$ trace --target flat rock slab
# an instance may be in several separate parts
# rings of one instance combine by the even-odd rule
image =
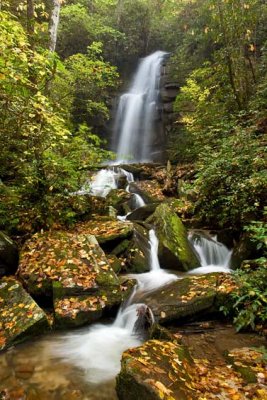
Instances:
[[[35,296],[52,296],[52,282],[58,282],[58,292],[61,292],[61,297],[65,294],[71,295],[76,294],[92,293],[96,291],[100,285],[118,285],[118,281],[117,277],[111,268],[103,252],[94,237],[89,235],[80,235],[57,231],[34,235],[30,240],[26,242],[22,250],[21,259],[18,274],[24,285],[31,294]]]
[[[136,282],[128,279],[127,281],[121,283],[119,286],[106,288],[100,288],[94,295],[72,296],[73,297],[66,296],[61,298],[59,297],[54,297],[54,304],[55,320],[57,328],[70,328],[92,323],[101,318],[106,310],[115,306],[119,306],[124,300],[128,298]]]
[[[161,323],[180,320],[186,317],[198,316],[201,312],[205,313],[217,311],[225,298],[233,290],[235,286],[229,274],[219,273],[211,274],[196,276],[189,276],[179,280],[175,281],[170,284],[151,293],[142,299],[152,310],[156,319]]]
[[[164,341],[152,340],[137,348],[131,349],[123,353],[121,371],[117,378],[117,393],[120,400],[134,400],[138,399],[155,400],[188,400],[233,399],[237,400],[250,399],[265,400],[267,396],[266,383],[262,383],[265,375],[262,371],[256,384],[247,384],[241,375],[225,363],[218,364],[214,364],[205,359],[193,359],[187,348],[175,342],[169,341]],[[254,366],[262,370],[262,364],[255,361]],[[242,348],[238,350],[242,353]]]
[[[110,219],[104,218],[102,219],[98,218],[98,219],[79,224],[75,228],[75,232],[82,234],[90,234],[95,236],[97,240],[100,244],[104,244],[104,243],[118,240],[122,240],[131,237],[133,233],[133,224],[130,222],[122,222],[114,219]]]
[[[2,278],[0,281],[0,351],[14,344],[25,340],[33,335],[44,332],[44,330],[49,328],[46,315],[43,311],[23,288],[20,282],[15,279],[10,277],[11,278]]]

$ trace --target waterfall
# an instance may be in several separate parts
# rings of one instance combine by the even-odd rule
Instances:
[[[150,159],[151,145],[155,119],[157,114],[157,107],[159,95],[160,67],[164,57],[167,53],[160,51],[156,52],[144,58],[140,63],[138,69],[128,93],[123,94],[120,98],[115,123],[114,134],[118,137],[116,149],[117,155],[117,162],[119,163],[133,159],[132,161],[147,161]]]
[[[232,251],[228,249],[225,245],[221,243],[217,240],[217,236],[206,237],[199,234],[198,235],[190,234],[189,239],[193,245],[195,250],[199,257],[201,263],[201,267],[189,272],[192,273],[196,273],[223,272],[230,272],[230,267],[229,267]]]
[[[55,356],[73,364],[84,371],[88,382],[96,384],[110,380],[114,378],[120,370],[120,364],[121,354],[127,349],[138,346],[143,342],[135,332],[134,328],[137,317],[137,310],[145,304],[136,302],[136,298],[141,293],[145,293],[160,287],[177,279],[177,276],[168,273],[160,268],[157,254],[158,248],[158,240],[154,230],[150,230],[149,234],[150,252],[150,272],[142,274],[133,274],[128,276],[137,280],[138,283],[127,303],[122,305],[119,310],[116,319],[111,325],[103,324],[95,324],[85,331],[63,336],[60,341],[55,344],[51,344],[50,352]]]
[[[158,271],[160,270],[160,266],[158,256],[158,246],[159,242],[154,230],[153,229],[149,231],[150,244],[151,248],[150,255],[150,267],[151,271]]]

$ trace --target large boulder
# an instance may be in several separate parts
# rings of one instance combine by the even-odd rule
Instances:
[[[168,205],[163,203],[164,204],[159,205],[155,211],[147,220],[148,223],[152,224],[155,228],[157,236],[159,240],[159,245],[158,254],[161,267],[170,269],[186,271],[193,269],[200,266],[200,262],[194,250],[187,237],[187,232],[181,220],[171,209]]]
[[[24,285],[31,294],[42,301],[46,298],[50,303],[54,305],[56,325],[61,327],[76,326],[91,322],[101,317],[104,311],[119,305],[127,293],[127,288],[122,287],[118,278],[112,269],[103,251],[94,236],[82,234],[73,234],[65,232],[55,231],[35,235],[25,244],[22,253],[18,274]]]
[[[10,239],[7,235],[0,231],[0,277],[6,275],[10,275],[15,274],[16,271],[18,267],[18,263],[19,259],[18,249],[14,242]]]
[[[261,354],[263,349],[251,349],[244,354],[244,349],[233,350],[229,355],[232,359],[233,368],[223,360],[218,361],[192,357],[188,348],[172,341],[150,340],[141,346],[127,351],[123,353],[121,364],[121,371],[117,377],[117,383],[116,388],[119,400],[134,400],[138,399],[155,400],[164,400],[237,399],[252,399],[265,400],[267,396],[266,373],[266,359]],[[248,364],[253,375],[248,375],[240,370],[247,368]],[[238,351],[238,357],[235,356]]]
[[[150,270],[150,250],[148,234],[148,230],[143,227],[143,226],[138,224],[134,224],[134,233],[132,238],[130,242],[124,255],[126,257],[125,268],[126,272],[137,273],[141,273],[146,272]]]
[[[150,340],[141,346],[127,351],[123,353],[121,364],[121,371],[117,377],[116,388],[119,400],[134,400],[138,399],[155,400],[173,400],[177,399],[184,400],[197,397],[189,397],[194,395],[194,389],[189,388],[190,378],[190,368],[193,362],[187,348],[172,342],[155,340]]]
[[[31,297],[23,288],[20,282],[13,278],[9,277],[0,278],[0,351],[16,343],[21,342],[34,335],[41,334],[49,327],[46,315],[43,311]]]
[[[221,305],[225,304],[229,297],[229,293],[231,293],[235,287],[233,280],[229,274],[218,273],[195,276],[189,276],[173,282],[166,286],[146,295],[142,299],[152,310],[156,320],[160,323],[168,323],[172,321],[181,321],[187,318],[197,318],[201,315],[219,311]]]

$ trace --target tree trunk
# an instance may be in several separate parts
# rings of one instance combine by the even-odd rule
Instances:
[[[49,29],[50,37],[49,50],[52,52],[54,52],[56,48],[57,38],[58,26],[59,22],[60,10],[61,4],[61,0],[52,0],[53,5],[52,6],[52,10],[50,20],[50,25]]]

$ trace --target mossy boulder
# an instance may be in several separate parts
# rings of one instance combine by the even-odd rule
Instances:
[[[152,310],[156,319],[160,323],[168,323],[172,321],[180,321],[186,318],[198,318],[200,314],[206,314],[218,311],[221,305],[226,302],[226,297],[230,294],[233,289],[232,281],[229,280],[229,274],[219,273],[205,275],[191,276],[175,281],[166,286],[155,291],[147,295],[142,299]]]
[[[123,204],[128,202],[131,198],[131,194],[128,192],[122,189],[112,189],[109,193],[106,198],[106,201],[109,206],[111,206],[116,209],[119,213],[119,214],[123,213]]]
[[[123,353],[121,364],[121,371],[117,377],[117,383],[116,388],[119,400],[134,400],[138,399],[155,400],[163,400],[236,399],[260,399],[265,400],[267,396],[266,375],[266,360],[259,356],[259,349],[250,352],[251,364],[256,374],[257,382],[248,383],[247,378],[230,366],[222,361],[197,358],[193,358],[188,348],[179,344],[175,341],[167,341],[151,340],[139,347],[130,349]],[[236,364],[242,364],[248,362],[239,357]],[[238,349],[239,354],[245,349]],[[234,355],[236,349],[229,354]]]
[[[75,234],[59,231],[50,232],[35,234],[30,240],[26,242],[22,250],[20,264],[18,272],[19,277],[30,294],[37,297],[41,296],[52,297],[52,283],[57,282],[61,289],[62,293],[70,295],[81,295],[87,293],[94,293],[99,287],[99,285],[118,285],[118,279],[116,275],[109,265],[102,250],[93,236],[89,235]]]
[[[18,267],[19,258],[18,249],[15,243],[4,233],[0,231],[0,277],[6,275],[10,275],[15,274],[16,271]]]
[[[158,254],[160,263],[162,268],[186,271],[193,269],[200,266],[200,262],[194,250],[187,237],[187,232],[181,220],[171,209],[168,205],[163,203],[157,207],[154,213],[147,220],[148,223],[152,224],[155,228],[157,236],[159,240],[159,245]]]
[[[150,340],[141,346],[127,351],[123,353],[121,364],[121,371],[117,377],[116,386],[117,393],[120,400],[134,400],[138,399],[155,400],[173,400],[177,399],[182,400],[186,400],[190,398],[194,398],[194,388],[190,389],[190,368],[193,362],[189,353],[186,348],[170,341],[166,341]]]
[[[133,236],[130,242],[124,255],[126,257],[125,268],[124,268],[126,272],[137,273],[141,273],[146,272],[150,270],[150,248],[149,244],[148,231],[142,226],[138,224],[134,224],[134,231]]]
[[[0,351],[12,345],[23,341],[35,335],[44,333],[44,331],[50,329],[46,315],[43,311],[23,288],[20,282],[13,278],[9,277],[5,277],[0,280]]]

